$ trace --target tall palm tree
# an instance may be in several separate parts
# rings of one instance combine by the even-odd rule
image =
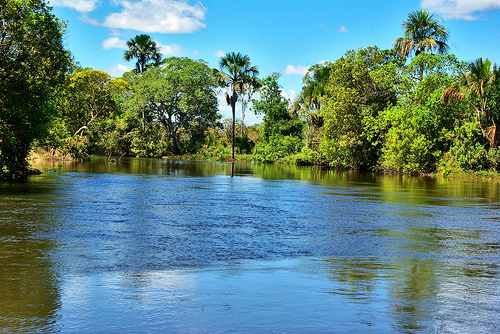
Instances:
[[[464,77],[464,83],[467,92],[478,99],[479,105],[475,107],[477,114],[477,120],[479,121],[483,118],[488,119],[487,109],[488,95],[489,91],[498,86],[500,82],[500,71],[496,65],[492,65],[491,60],[479,58],[471,62],[468,65],[467,71]]]
[[[141,34],[130,40],[126,42],[129,50],[125,51],[124,56],[125,61],[129,61],[133,58],[137,58],[136,67],[135,72],[141,74],[148,68],[152,66],[159,66],[161,62],[161,58],[162,54],[159,52],[159,48],[154,40],[150,36],[145,34]]]
[[[495,116],[488,113],[492,107],[489,104],[491,98],[495,98],[491,95],[500,88],[500,68],[495,64],[493,66],[491,60],[479,58],[474,61],[468,63],[466,70],[461,77],[459,82],[455,84],[455,88],[450,88],[445,89],[442,96],[442,101],[446,104],[464,101],[470,105],[476,112],[476,120],[483,134],[488,137],[487,133],[493,128],[484,129],[485,127],[492,123],[496,132]],[[460,93],[456,88],[458,89],[463,88],[464,93]]]
[[[441,20],[435,18],[434,15],[424,10],[410,12],[408,15],[407,20],[402,23],[405,35],[397,39],[393,43],[393,47],[398,50],[401,56],[405,58],[412,54],[418,55],[422,52],[435,51],[442,54],[449,50],[449,46],[446,44],[449,34],[447,28],[441,24]]]
[[[220,86],[232,91],[232,95],[225,94],[227,104],[231,106],[232,112],[232,137],[231,158],[234,159],[235,126],[235,113],[236,103],[238,100],[238,91],[241,92],[245,91],[249,85],[252,85],[259,73],[257,66],[251,66],[249,55],[244,55],[240,53],[233,53],[226,54],[219,62],[220,71],[216,70],[214,72],[217,81]]]

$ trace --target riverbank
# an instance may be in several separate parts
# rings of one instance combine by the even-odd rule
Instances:
[[[42,171],[41,171],[37,169],[28,168],[12,173],[3,173],[5,172],[0,173],[0,181],[3,181],[12,180],[24,178],[31,175],[37,175],[42,174]]]
[[[445,174],[440,172],[425,174],[410,174],[412,175],[422,177],[461,179],[493,180],[500,181],[500,175],[498,172],[489,170],[477,171],[456,169],[452,170],[447,169]],[[201,154],[188,154],[184,155],[175,155],[163,156],[162,159],[179,160],[218,162],[229,162],[250,163],[255,162],[252,158],[252,154],[236,154],[234,160],[229,156],[212,157]],[[53,161],[53,162],[62,161],[68,162],[73,161],[81,161],[70,157],[58,154],[50,154],[49,152],[37,150],[30,155],[29,160],[30,162],[38,160]],[[383,175],[411,175],[402,173],[389,172],[382,170],[377,170],[376,173]],[[109,162],[118,162],[123,155],[108,155]],[[20,172],[15,178],[21,175],[28,175],[39,174],[40,171],[34,170]],[[311,168],[332,169],[336,168],[323,165],[308,164]],[[303,165],[305,164],[295,163],[290,161],[276,164],[291,165]],[[12,177],[2,177],[2,179],[11,179]],[[93,156],[89,156],[88,159],[92,159]]]

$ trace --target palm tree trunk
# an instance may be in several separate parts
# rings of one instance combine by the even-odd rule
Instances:
[[[234,156],[235,136],[235,115],[236,103],[238,99],[238,94],[233,89],[233,93],[230,99],[230,102],[232,110],[232,138],[231,153],[231,157],[234,161],[235,156]]]
[[[232,138],[231,153],[231,157],[234,161],[235,156],[234,154],[235,138],[235,107],[236,103],[232,101],[231,100],[232,116]]]
[[[240,137],[243,138],[244,132],[244,128],[245,112],[245,99],[242,99],[242,120],[240,130]]]

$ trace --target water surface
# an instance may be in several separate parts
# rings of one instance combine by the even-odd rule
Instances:
[[[214,163],[145,159],[123,159],[117,163],[98,158],[86,163],[37,163],[45,172],[25,182],[0,183],[0,332],[121,333],[234,333],[267,332],[275,333],[410,332],[490,333],[499,329],[500,222],[499,183],[490,181],[399,177],[322,170],[294,166]]]

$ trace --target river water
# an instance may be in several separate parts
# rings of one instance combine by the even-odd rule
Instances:
[[[44,173],[22,181],[0,183],[0,333],[367,333],[490,333],[500,331],[500,190],[498,182],[488,181],[387,176],[323,170],[296,166],[218,163],[145,159],[124,159],[112,164],[104,157],[82,163],[35,163]]]

